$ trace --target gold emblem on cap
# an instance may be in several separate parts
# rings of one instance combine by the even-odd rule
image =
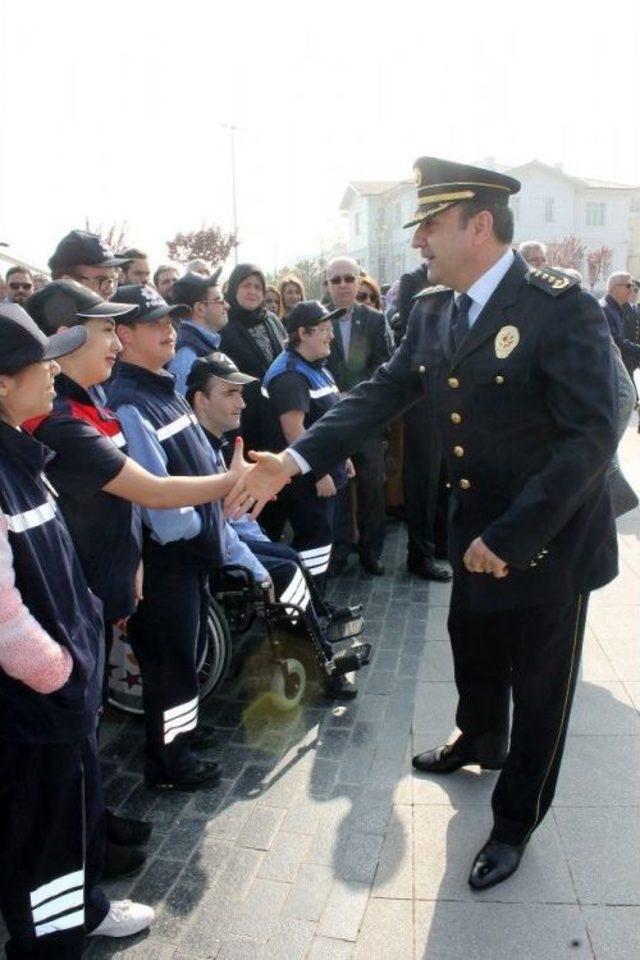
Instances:
[[[414,173],[415,183],[417,187],[423,186],[422,179],[422,172],[419,166],[414,166]]]
[[[501,328],[497,334],[495,340],[495,354],[498,359],[504,359],[510,355],[513,350],[517,347],[520,339],[520,335],[517,327],[510,325],[506,325]]]

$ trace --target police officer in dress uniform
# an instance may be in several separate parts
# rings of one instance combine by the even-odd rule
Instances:
[[[605,469],[616,448],[616,405],[612,352],[607,325],[596,301],[569,276],[548,268],[530,270],[510,246],[514,224],[507,200],[520,186],[517,181],[496,172],[427,157],[417,160],[418,209],[409,226],[417,226],[413,241],[427,261],[430,282],[448,289],[424,293],[421,305],[413,310],[405,337],[394,356],[278,458],[261,453],[257,467],[239,481],[227,502],[233,510],[256,498],[253,513],[286,478],[311,467],[316,473],[341,457],[367,429],[397,415],[405,406],[424,394],[437,406],[452,491],[449,543],[454,576],[449,623],[459,701],[456,719],[461,735],[453,742],[414,757],[416,770],[446,774],[470,763],[502,771],[493,794],[493,830],[474,861],[468,882],[476,889],[488,888],[516,871],[526,845],[550,805],[557,780],[578,667],[589,591],[607,583],[617,574],[617,547]],[[509,690],[513,691],[513,720],[509,745]]]

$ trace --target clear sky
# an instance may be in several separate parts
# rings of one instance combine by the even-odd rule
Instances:
[[[409,176],[415,156],[427,154],[475,162],[492,155],[499,163],[516,164],[535,158],[551,163],[561,162],[570,174],[640,184],[640,5],[634,0],[610,0],[593,7],[583,2],[478,0],[439,4],[401,0],[381,4],[328,0],[321,3],[280,0],[260,4],[203,0],[123,2],[0,0],[0,101],[3,150],[0,155],[0,236],[17,253],[44,264],[59,237],[74,226],[128,220],[130,241],[165,260],[164,240],[213,220],[228,230],[232,223],[229,133],[220,124],[236,123],[240,257],[273,270],[301,255],[319,253],[336,232],[338,206],[347,183],[354,179],[398,179]]]

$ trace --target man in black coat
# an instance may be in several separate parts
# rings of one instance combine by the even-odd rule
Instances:
[[[625,271],[620,271],[612,274],[607,280],[607,294],[600,302],[608,322],[612,337],[620,350],[624,364],[633,380],[633,372],[640,363],[640,345],[633,333],[636,326],[633,322],[633,315],[632,302],[636,285],[631,275]]]
[[[615,381],[609,332],[598,303],[567,275],[550,269],[532,270],[510,248],[514,224],[507,197],[519,189],[519,182],[496,172],[423,157],[417,163],[418,201],[413,242],[427,260],[430,281],[451,288],[424,294],[422,306],[413,310],[406,335],[392,359],[336,406],[302,438],[276,458],[266,453],[230,494],[229,504],[241,510],[254,501],[253,513],[289,477],[311,466],[317,473],[340,458],[360,434],[399,413],[408,403],[425,394],[437,406],[452,491],[449,545],[454,574],[449,623],[459,701],[456,720],[461,733],[455,741],[414,757],[415,769],[444,775],[468,764],[502,770],[492,797],[494,825],[488,841],[475,858],[468,883],[479,890],[503,881],[517,869],[529,838],[547,811],[554,795],[576,680],[589,593],[617,575],[617,544],[605,471],[616,447]],[[513,718],[509,747],[509,699],[512,686]]]
[[[447,556],[446,523],[447,504],[446,474],[442,469],[442,448],[435,410],[425,397],[410,407],[404,414],[404,436],[402,477],[408,538],[407,545],[407,567],[408,572],[427,580],[450,581],[451,574],[447,565],[437,561]],[[400,279],[398,299],[398,328],[404,335],[414,303],[414,297],[429,285],[427,265],[424,261],[416,270],[403,274]]]
[[[326,272],[329,295],[335,309],[344,308],[348,312],[338,320],[334,320],[334,338],[327,364],[341,393],[346,393],[362,381],[370,379],[380,365],[388,360],[392,351],[391,333],[383,314],[357,301],[359,277],[359,266],[350,258],[340,258],[329,262]],[[364,438],[358,438],[358,446],[351,453],[356,472],[357,520],[360,538],[359,547],[362,568],[375,575],[384,573],[380,560],[385,536],[384,461],[383,436],[380,428],[372,431]],[[345,565],[351,546],[351,522],[348,498],[342,498],[339,504],[332,568],[336,573]]]

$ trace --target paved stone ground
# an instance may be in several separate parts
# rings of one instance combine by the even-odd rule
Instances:
[[[621,573],[615,583],[592,598],[582,672],[554,807],[534,837],[516,877],[480,896],[465,883],[472,858],[490,827],[489,798],[496,775],[471,768],[446,778],[411,775],[410,756],[450,735],[456,697],[446,627],[449,587],[409,580],[403,572],[404,538],[400,525],[391,525],[385,555],[389,575],[376,580],[348,572],[334,586],[335,597],[366,601],[368,636],[376,645],[375,663],[361,675],[358,701],[345,707],[316,703],[293,714],[274,716],[229,696],[207,702],[203,712],[220,737],[209,756],[220,760],[225,775],[220,787],[195,795],[154,796],[140,787],[141,737],[140,725],[111,716],[104,756],[107,799],[124,814],[148,817],[156,824],[147,868],[136,880],[108,885],[113,897],[129,896],[154,904],[159,918],[150,932],[130,941],[92,940],[86,956],[170,960],[510,960],[517,955],[528,960],[633,960],[640,957],[640,763],[640,670],[638,608],[640,597],[640,510],[620,521]],[[626,472],[640,490],[639,436],[629,431],[622,448]]]

